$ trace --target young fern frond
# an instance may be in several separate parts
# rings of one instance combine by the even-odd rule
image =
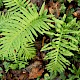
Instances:
[[[21,55],[20,57],[24,56],[22,57],[25,59],[31,59],[34,55],[35,50],[34,48],[29,46],[29,49],[27,45],[28,45],[28,42],[34,43],[32,42],[36,40],[35,39],[34,37],[38,37],[37,31],[38,32],[42,34],[44,33],[44,31],[48,30],[53,26],[48,26],[47,22],[48,23],[53,21],[51,19],[50,21],[48,14],[47,16],[47,11],[44,11],[44,4],[46,3],[44,3],[40,11],[40,15],[37,11],[36,7],[33,5],[32,4],[32,8],[29,6],[27,6],[27,11],[26,8],[22,7],[20,11],[21,12],[15,12],[12,14],[11,12],[11,16],[10,14],[8,19],[4,14],[4,16],[0,15],[2,19],[1,22],[3,22],[3,27],[1,24],[2,27],[0,27],[0,31],[1,31],[0,35],[2,35],[5,37],[0,38],[0,53],[3,57],[3,58],[7,55],[8,58],[9,56],[12,60],[12,56],[14,61],[14,58],[16,62],[17,53],[19,57],[19,55]],[[17,0],[13,0],[15,1]]]
[[[50,72],[55,71],[59,72],[63,72],[66,67],[66,65],[69,65],[71,63],[64,57],[68,56],[72,56],[75,55],[71,52],[74,51],[78,51],[78,41],[75,37],[74,35],[76,34],[77,36],[80,32],[79,30],[72,30],[73,21],[72,21],[69,23],[65,23],[64,21],[57,19],[54,17],[53,19],[55,23],[55,28],[54,26],[55,30],[53,35],[55,36],[52,41],[53,42],[49,42],[51,43],[45,45],[42,49],[41,51],[49,50],[49,51],[45,57],[46,60],[49,60],[47,59],[51,60],[49,64],[48,63],[47,68]],[[79,26],[76,26],[77,23],[76,22],[74,18],[75,26],[77,27]],[[50,32],[49,33],[50,35]],[[51,33],[52,35],[52,32]]]

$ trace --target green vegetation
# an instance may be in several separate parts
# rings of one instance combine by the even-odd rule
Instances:
[[[20,1],[17,2],[15,1],[10,0],[12,1],[12,2],[8,1],[9,0],[4,0],[5,4],[5,5],[10,7],[13,6],[13,7],[9,9],[9,13],[3,14],[5,13],[1,13],[0,18],[1,19],[0,22],[0,29],[1,33],[0,35],[2,35],[5,37],[0,38],[0,56],[1,58],[0,59],[3,60],[13,61],[11,62],[19,64],[24,63],[29,59],[33,58],[34,57],[36,52],[35,53],[35,48],[33,43],[35,40],[34,36],[35,37],[38,37],[37,31],[38,32],[42,34],[43,34],[45,30],[49,30],[50,28],[50,26],[48,26],[48,23],[52,22],[52,20],[48,19],[50,16],[51,15],[47,15],[47,11],[44,11],[44,6],[45,2],[43,5],[39,13],[38,13],[36,8],[32,3],[31,5],[28,1],[25,5],[25,0],[22,2],[26,7],[27,5],[27,8],[23,7],[18,8],[18,12],[16,7],[19,5]],[[11,5],[13,1],[14,2],[15,7],[12,5]],[[32,5],[32,7],[29,6]]]
[[[46,65],[46,69],[50,72],[50,77],[47,73],[47,77],[45,74],[44,79],[47,80],[52,80],[59,72],[60,76],[59,78],[62,80],[64,80],[66,79],[65,75],[63,76],[62,76],[64,71],[65,71],[67,65],[69,67],[71,63],[71,58],[72,56],[73,60],[78,61],[80,57],[79,58],[80,50],[79,46],[80,44],[80,21],[75,18],[73,18],[72,14],[74,10],[71,9],[71,10],[70,14],[66,15],[65,12],[66,8],[64,4],[65,3],[62,3],[61,8],[61,13],[64,14],[63,17],[61,17],[57,19],[54,15],[50,14],[49,15],[47,10],[44,10],[45,2],[43,4],[39,12],[37,11],[37,7],[28,0],[26,3],[26,0],[2,0],[4,1],[0,0],[0,8],[4,2],[5,7],[9,10],[6,13],[2,12],[0,14],[0,36],[2,36],[0,39],[0,60],[3,60],[4,62],[3,64],[6,71],[6,72],[10,69],[18,69],[25,68],[25,65],[28,65],[28,60],[29,60],[33,59],[36,55],[36,50],[34,44],[35,40],[38,36],[38,34],[44,35],[44,34],[48,35],[51,39],[50,43],[46,44],[42,47],[41,51],[47,51],[47,53],[45,57],[44,56],[44,60],[48,60],[50,61],[49,64]],[[73,64],[72,67],[74,69],[69,68],[72,74],[69,74],[68,78],[70,78],[66,80],[73,80],[77,78],[77,80],[79,80],[80,74],[80,68],[76,69],[76,68]],[[70,2],[73,0],[68,0],[70,4]],[[60,1],[63,2],[63,0]],[[0,69],[1,71],[2,69],[2,68]],[[53,24],[54,23],[56,24]],[[53,75],[55,76],[52,76]]]
[[[3,5],[3,0],[0,0],[0,9]]]
[[[52,42],[51,42],[43,47],[42,50],[42,51],[47,50],[52,50],[50,51],[49,51],[45,57],[46,61],[47,59],[51,59],[50,63],[47,65],[47,69],[50,71],[55,71],[60,72],[65,71],[63,70],[67,67],[64,65],[69,65],[70,63],[65,57],[69,56],[73,56],[74,54],[73,55],[72,51],[78,51],[78,40],[74,37],[76,36],[80,37],[78,36],[80,32],[79,30],[78,32],[79,26],[76,26],[77,22],[76,24],[76,19],[74,18],[73,20],[66,24],[64,21],[65,21],[66,16],[64,15],[62,19],[62,20],[57,19],[55,18],[51,18],[53,19],[55,23],[54,30],[53,31],[55,32],[49,32],[49,34],[53,35],[54,36]],[[75,25],[76,29],[75,31],[73,27],[74,27]],[[48,34],[48,33],[47,31],[46,34]],[[52,65],[53,64],[55,65]]]

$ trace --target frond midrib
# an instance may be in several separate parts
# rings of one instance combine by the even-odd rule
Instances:
[[[62,29],[59,37],[59,43],[57,49],[56,56],[55,63],[57,63],[59,54],[60,54],[59,51],[60,53],[59,49],[60,51],[60,45],[62,38],[63,32]]]

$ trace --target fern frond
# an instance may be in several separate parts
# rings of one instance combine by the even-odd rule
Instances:
[[[0,0],[0,9],[3,5],[3,0]]]
[[[20,9],[24,8],[22,7],[27,8],[27,6],[30,2],[30,0],[26,1],[27,0],[4,0],[2,1],[6,4],[4,4],[8,9],[9,7],[9,11],[12,12],[16,12],[20,11]]]
[[[11,20],[11,14],[7,13],[5,14],[1,12],[0,13],[0,28],[3,27],[4,27],[4,23],[7,25],[8,20]]]
[[[6,16],[6,19],[3,15],[2,19],[3,19],[1,22],[2,22],[3,21],[3,27],[0,28],[1,32],[0,35],[4,35],[4,37],[0,38],[0,46],[1,44],[0,49],[0,54],[3,54],[3,59],[5,56],[10,57],[8,56],[13,57],[14,60],[14,57],[16,61],[16,56],[18,52],[19,55],[21,51],[21,55],[26,57],[23,58],[29,59],[33,57],[35,53],[34,52],[32,49],[34,48],[30,48],[27,50],[25,44],[23,44],[29,42],[33,43],[31,42],[35,41],[35,38],[33,38],[38,36],[37,32],[41,33],[42,34],[45,32],[43,31],[49,30],[51,26],[50,26],[47,24],[53,21],[49,19],[49,16],[48,16],[46,11],[41,11],[44,12],[40,14],[42,15],[39,15],[34,5],[32,5],[32,9],[30,6],[27,6],[27,11],[26,8],[22,7],[21,10],[20,14],[19,12],[12,13],[14,14],[11,13],[10,17],[9,15],[10,19],[9,20]],[[28,54],[26,55],[22,55],[22,53],[24,50],[24,54]],[[43,6],[41,9],[43,10],[42,8],[44,8]],[[32,51],[27,51],[29,50],[30,50]],[[0,16],[2,16],[1,14]],[[1,25],[2,23],[0,23]],[[16,50],[16,54],[15,52]],[[7,22],[4,22],[5,21]],[[8,55],[5,55],[6,54]]]
[[[23,46],[20,48],[17,54],[18,55],[16,55],[18,60],[26,61],[33,58],[36,54],[36,49],[35,49],[33,44],[31,43],[24,42]]]
[[[49,64],[47,65],[47,69],[51,72],[52,71],[63,72],[66,67],[66,65],[69,65],[71,63],[64,57],[69,56],[73,56],[74,54],[70,51],[78,51],[78,41],[75,37],[74,35],[75,35],[76,33],[77,37],[80,32],[79,30],[76,30],[72,29],[72,25],[74,28],[73,24],[77,24],[75,20],[75,19],[70,22],[71,23],[66,23],[61,20],[54,18],[53,19],[55,23],[55,28],[54,26],[55,30],[53,34],[55,36],[53,40],[51,40],[53,41],[43,47],[41,51],[49,50],[49,51],[45,57],[46,60],[49,60],[47,59],[51,60]],[[75,23],[72,22],[75,21]],[[72,23],[71,24],[71,25],[68,24]],[[77,25],[76,27],[78,27]],[[50,32],[49,33],[50,35]],[[52,32],[51,33],[52,35]]]

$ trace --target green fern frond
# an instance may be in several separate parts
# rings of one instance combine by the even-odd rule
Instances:
[[[27,8],[27,6],[30,2],[30,0],[26,1],[27,0],[3,0],[4,4],[6,7],[7,8],[9,8],[9,11],[12,12],[16,12],[20,11],[23,7],[26,8]]]
[[[16,56],[18,57],[16,58],[23,61],[27,61],[28,59],[32,59],[36,54],[36,49],[35,49],[33,44],[31,43],[29,43],[25,42],[21,48],[19,50]]]
[[[11,19],[11,14],[8,13],[5,14],[1,12],[0,12],[0,28],[4,27],[5,24],[7,25],[8,20],[10,20]],[[4,23],[6,23],[4,24]]]
[[[49,64],[48,63],[47,68],[51,73],[51,71],[55,71],[60,72],[65,71],[63,70],[67,67],[65,66],[70,64],[70,62],[64,57],[69,56],[73,56],[74,54],[70,51],[78,51],[78,40],[75,38],[74,33],[75,35],[76,33],[77,37],[80,32],[79,30],[74,30],[73,31],[72,26],[75,27],[73,25],[73,21],[75,21],[74,25],[75,24],[77,24],[75,20],[75,19],[70,22],[71,23],[66,23],[61,20],[54,18],[53,19],[55,23],[55,28],[54,26],[55,30],[53,34],[55,36],[53,40],[48,44],[47,44],[43,47],[41,51],[49,50],[49,51],[45,57],[46,60],[49,60],[47,59],[51,60]],[[71,24],[71,25],[68,24],[72,23]],[[52,36],[52,31],[51,34]],[[78,27],[77,25],[76,27]],[[50,32],[49,33],[50,35]]]
[[[38,37],[37,31],[38,32],[42,34],[45,32],[43,31],[46,31],[50,29],[50,27],[53,27],[51,26],[50,26],[47,24],[54,21],[50,20],[48,14],[47,16],[47,11],[42,11],[44,7],[41,8],[41,15],[39,15],[39,13],[37,11],[35,6],[33,5],[32,4],[32,8],[29,6],[27,6],[27,11],[26,8],[22,7],[21,10],[21,12],[14,12],[13,14],[11,13],[12,14],[8,16],[9,18],[6,17],[6,16],[0,15],[2,20],[1,19],[0,26],[3,24],[3,27],[2,27],[0,27],[0,31],[1,31],[0,35],[4,35],[4,37],[0,38],[0,54],[3,55],[3,59],[5,56],[10,57],[14,60],[14,58],[16,62],[16,55],[18,54],[22,55],[19,57],[23,57],[22,56],[26,59],[31,59],[34,55],[35,54],[33,50],[35,50],[31,47],[28,47],[30,48],[27,50],[26,46],[28,46],[23,43],[27,43],[29,42],[33,43],[34,40],[35,42],[35,38],[33,37]],[[17,0],[13,0],[15,1]],[[29,51],[28,51],[28,50],[31,50]],[[16,54],[15,52],[16,50]],[[27,55],[24,55],[25,54]]]
[[[3,5],[3,0],[0,0],[0,9]]]

